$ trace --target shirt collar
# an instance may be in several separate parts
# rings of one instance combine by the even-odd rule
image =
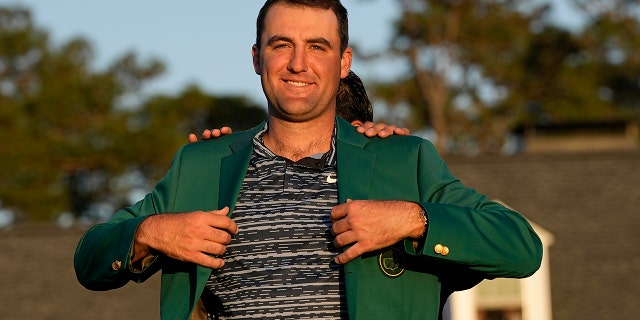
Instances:
[[[331,141],[330,150],[323,154],[321,153],[315,154],[297,161],[293,161],[275,154],[268,148],[266,146],[262,137],[268,132],[268,120],[262,129],[254,136],[253,141],[254,151],[251,160],[252,164],[257,166],[261,161],[280,158],[287,162],[287,164],[313,169],[320,170],[326,167],[335,167],[337,161],[335,144],[337,132],[337,127],[335,124]]]

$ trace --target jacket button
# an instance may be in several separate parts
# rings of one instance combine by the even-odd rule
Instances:
[[[443,250],[444,246],[440,244],[436,244],[434,247],[434,252],[438,254],[441,254]]]
[[[449,251],[449,248],[447,246],[443,246],[442,251],[441,255],[442,254],[444,256],[448,255]]]
[[[112,269],[116,271],[120,269],[122,265],[122,262],[118,260],[115,260],[111,265]]]

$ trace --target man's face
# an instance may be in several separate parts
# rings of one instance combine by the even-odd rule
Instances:
[[[287,121],[298,122],[312,120],[323,115],[333,117],[339,80],[347,75],[351,64],[351,49],[347,48],[344,53],[340,55],[340,39],[338,33],[338,21],[333,11],[290,6],[277,4],[270,8],[266,16],[260,49],[254,45],[252,52],[255,72],[261,76],[262,86],[268,101],[270,115]]]

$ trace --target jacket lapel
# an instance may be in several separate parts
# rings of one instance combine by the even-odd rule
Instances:
[[[265,125],[264,121],[262,124],[252,129],[238,133],[239,136],[229,145],[231,153],[220,160],[219,171],[219,196],[216,208],[219,209],[225,206],[229,206],[230,210],[229,216],[231,216],[243,181],[246,173],[253,149],[252,140],[255,135]],[[197,265],[196,281],[197,286],[196,292],[200,293],[203,291],[207,281],[211,275],[212,269]],[[192,303],[196,304],[199,299],[199,294]],[[215,183],[215,181],[210,182]]]
[[[358,133],[352,125],[341,118],[337,117],[338,132],[337,147],[337,151],[338,167],[337,165],[339,203],[343,203],[348,199],[364,199],[368,197],[369,192],[372,179],[372,175],[376,160],[376,155],[363,149],[370,140],[362,134]]]
[[[233,210],[245,175],[247,170],[253,149],[252,139],[262,126],[259,126],[257,131],[253,129],[240,133],[242,135],[231,143],[230,147],[232,154],[222,159],[220,167],[219,196],[219,207],[229,206],[230,210],[230,217]]]

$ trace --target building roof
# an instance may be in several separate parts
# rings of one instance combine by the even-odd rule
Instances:
[[[640,187],[640,151],[518,155],[511,157],[488,156],[474,157],[447,157],[450,168],[467,186],[473,187],[492,198],[501,200],[550,232],[555,239],[548,253],[550,257],[552,306],[554,320],[597,319],[632,319],[640,316],[640,277],[636,274],[640,269]],[[143,284],[131,283],[120,289],[104,292],[92,292],[81,287],[75,278],[72,266],[73,252],[83,230],[72,229],[60,230],[54,226],[38,227],[18,224],[14,229],[0,231],[0,242],[4,251],[0,259],[0,298],[4,302],[3,317],[11,319],[35,318],[82,319],[91,314],[91,319],[111,319],[119,316],[136,314],[137,318],[159,318],[159,276],[154,276]]]
[[[451,170],[467,186],[472,187],[492,198],[501,200],[553,234],[555,241],[550,249],[551,289],[554,320],[569,319],[628,319],[640,316],[640,277],[636,274],[640,269],[640,158],[640,150],[614,152],[547,154],[527,154],[510,157],[488,156],[468,158],[462,157],[446,157]]]

